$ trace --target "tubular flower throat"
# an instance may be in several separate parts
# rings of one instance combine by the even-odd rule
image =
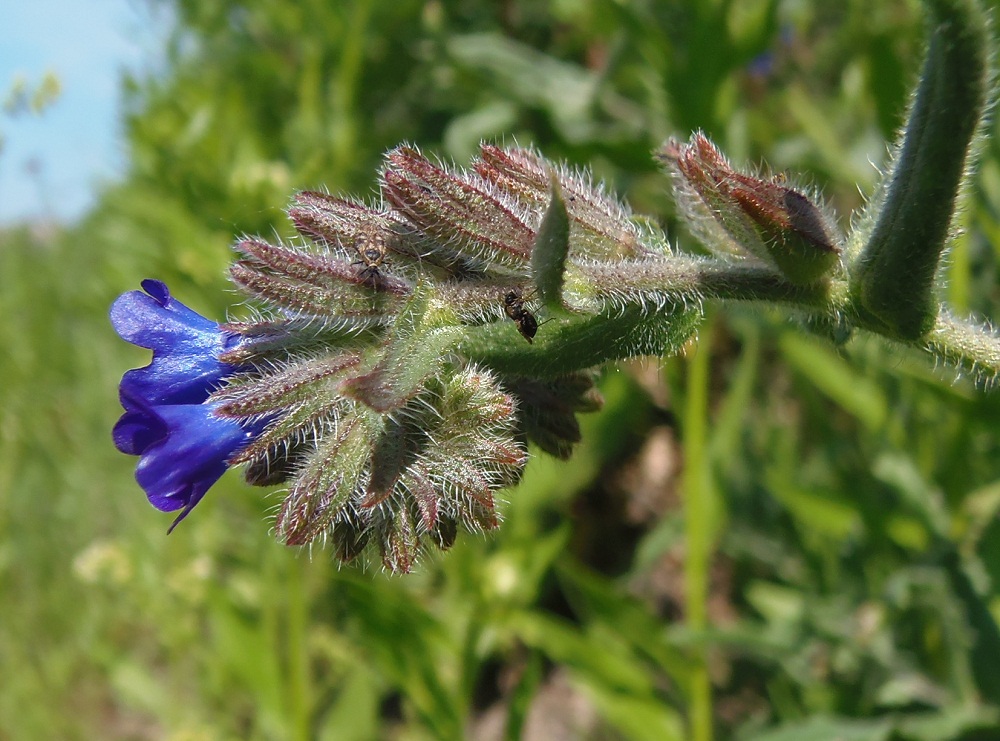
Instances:
[[[699,307],[630,300],[617,280],[595,281],[587,276],[640,271],[642,261],[662,262],[672,256],[664,238],[582,174],[549,163],[532,151],[484,145],[480,156],[466,172],[445,168],[406,146],[388,152],[381,176],[382,204],[375,206],[323,193],[300,192],[287,212],[302,238],[277,245],[250,236],[237,242],[230,278],[258,307],[252,318],[219,326],[172,299],[164,284],[152,281],[118,299],[110,311],[113,326],[126,341],[154,350],[151,365],[125,374],[120,387],[124,414],[113,432],[119,450],[140,457],[136,477],[156,508],[188,513],[229,466],[244,465],[246,480],[253,485],[285,487],[274,528],[278,539],[289,546],[326,542],[343,562],[373,551],[390,570],[408,572],[425,547],[449,548],[460,530],[483,531],[497,527],[496,493],[521,479],[528,441],[557,456],[568,457],[580,434],[575,414],[600,408],[591,368],[608,359],[673,352],[694,332]],[[566,280],[549,281],[547,293],[536,290],[538,264],[560,265]],[[562,210],[563,232],[538,235],[553,202]],[[535,259],[551,248],[560,262]],[[515,314],[505,297],[518,296]]]

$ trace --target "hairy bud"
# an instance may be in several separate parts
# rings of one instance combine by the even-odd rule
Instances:
[[[670,139],[657,155],[674,174],[678,203],[692,230],[711,249],[720,247],[731,252],[745,252],[778,269],[790,282],[800,285],[813,283],[829,273],[839,261],[840,241],[831,219],[804,194],[784,184],[783,178],[765,179],[733,170],[721,152],[701,133],[694,135],[686,145]]]
[[[578,256],[599,259],[618,259],[631,258],[650,253],[642,244],[640,228],[623,205],[606,194],[585,175],[561,168],[556,171],[571,225],[571,237]],[[473,165],[478,174],[502,191],[539,209],[544,209],[550,200],[550,176],[552,165],[534,151],[520,148],[507,149],[485,143],[481,148],[481,157]]]
[[[509,199],[473,174],[455,174],[435,165],[411,148],[400,147],[387,154],[387,165],[382,176],[384,193],[387,200],[424,233],[446,244],[453,244],[488,263],[514,268],[523,267],[529,259],[538,221],[515,200]]]

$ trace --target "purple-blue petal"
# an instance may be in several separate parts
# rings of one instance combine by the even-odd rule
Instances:
[[[203,402],[224,377],[236,370],[233,366],[220,362],[219,356],[238,342],[237,336],[222,331],[218,324],[200,315],[171,297],[165,285],[160,281],[147,280],[142,283],[147,292],[132,291],[122,295],[113,304],[110,314],[112,324],[122,338],[134,344],[154,350],[152,362],[147,366],[129,371],[123,376],[120,388],[121,402],[127,411],[135,410],[135,400],[143,400],[147,404],[194,404]]]
[[[140,456],[150,447],[163,439],[167,434],[167,428],[160,417],[150,412],[147,408],[126,412],[118,421],[113,429],[113,439],[117,449],[125,454]]]
[[[170,529],[184,518],[228,468],[230,458],[265,428],[266,420],[238,420],[216,416],[209,395],[220,387],[225,378],[245,369],[219,361],[221,354],[238,344],[239,336],[224,332],[218,324],[196,313],[172,297],[164,283],[148,279],[141,284],[145,291],[131,291],[119,297],[111,307],[110,318],[115,329],[124,340],[153,351],[151,364],[124,373],[118,393],[125,412],[112,430],[116,447],[124,453],[140,456],[135,475],[153,506],[163,511],[182,510]]]
[[[136,480],[145,491],[151,504],[162,511],[172,511],[183,508],[189,512],[227,469],[229,458],[263,430],[264,422],[244,426],[233,419],[216,416],[210,404],[193,405],[171,405],[156,407],[150,413],[160,420],[166,432],[162,438],[144,449],[136,471]]]
[[[219,387],[223,378],[235,372],[233,366],[219,362],[214,355],[192,356],[158,355],[154,353],[153,361],[146,366],[128,371],[123,375],[120,385],[120,399],[124,409],[131,409],[135,399],[142,399],[153,404],[195,404],[203,402],[211,392]]]
[[[171,296],[165,284],[160,281],[146,279],[141,283],[146,292],[135,290],[123,294],[113,303],[110,314],[112,324],[120,336],[130,343],[153,350],[188,346],[191,352],[195,354],[213,346],[219,330],[216,323],[202,316]]]

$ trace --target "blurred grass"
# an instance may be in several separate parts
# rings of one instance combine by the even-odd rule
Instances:
[[[63,229],[9,229],[0,240],[0,739],[257,739],[483,738],[984,739],[1000,737],[995,620],[1000,613],[999,402],[910,354],[861,337],[839,349],[768,313],[728,309],[702,331],[697,355],[607,372],[604,412],[584,418],[585,440],[567,464],[537,455],[509,501],[502,530],[487,538],[468,537],[406,579],[333,566],[326,552],[288,552],[268,537],[266,518],[279,501],[228,476],[171,538],[131,477],[134,461],[116,453],[110,443],[119,374],[148,358],[114,337],[105,315],[114,296],[155,275],[194,309],[221,319],[234,299],[223,280],[229,245],[238,233],[289,234],[280,209],[298,187],[371,194],[381,151],[405,139],[443,157],[467,158],[481,137],[537,145],[546,155],[586,166],[683,240],[648,152],[665,137],[703,128],[739,163],[765,161],[820,186],[845,218],[872,186],[919,64],[921,22],[915,3],[641,2],[291,3],[175,0],[178,28],[159,78],[126,80],[129,173],[82,223]],[[948,297],[962,310],[996,315],[1000,238],[1000,145],[995,137],[986,147],[948,270]]]

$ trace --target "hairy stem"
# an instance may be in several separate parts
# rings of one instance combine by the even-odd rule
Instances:
[[[988,328],[973,324],[956,318],[943,309],[936,321],[935,325],[920,345],[934,356],[950,364],[972,373],[982,380],[991,382],[1000,375],[1000,338]]]
[[[855,267],[852,290],[861,306],[885,325],[885,334],[904,340],[916,340],[933,328],[938,304],[934,293],[936,272],[949,235],[956,203],[966,171],[970,147],[986,105],[989,75],[988,68],[989,26],[985,14],[973,0],[926,0],[931,30],[927,56],[902,141],[871,235]]]
[[[652,261],[623,261],[612,263],[598,263],[575,266],[584,282],[596,287],[597,294],[605,299],[620,298],[626,302],[656,295],[681,302],[690,300],[717,299],[733,301],[756,301],[787,304],[810,310],[821,310],[831,304],[832,298],[846,287],[843,281],[830,280],[804,286],[793,284],[771,267],[755,262],[733,262],[676,256],[667,259]]]
[[[835,320],[845,316],[850,325],[899,342],[899,336],[887,329],[883,321],[852,302],[847,283],[842,277],[807,286],[793,285],[771,268],[759,264],[712,261],[678,256],[656,262],[586,265],[578,268],[588,281],[604,290],[608,298],[617,297],[626,305],[658,302],[680,304],[693,300],[748,301],[783,304],[815,319]],[[919,339],[902,341],[928,352],[943,362],[974,373],[984,381],[1000,376],[1000,338],[988,327],[957,319],[944,308],[935,309],[937,319],[929,332]]]

